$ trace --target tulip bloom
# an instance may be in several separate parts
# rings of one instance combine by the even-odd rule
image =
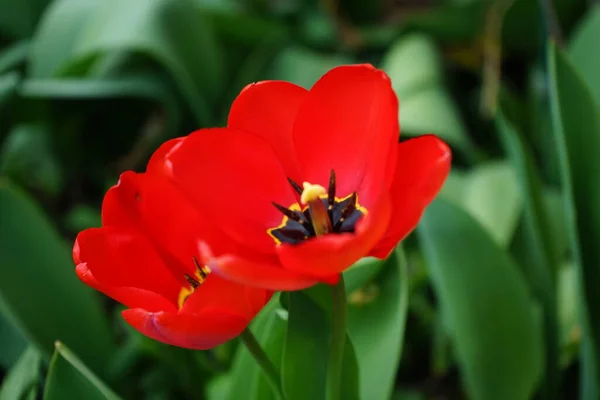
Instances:
[[[204,129],[166,143],[157,152],[159,160],[152,166],[153,172],[170,180],[185,196],[211,227],[203,230],[204,249],[202,263],[221,276],[239,283],[275,290],[298,290],[321,282],[335,284],[344,270],[364,256],[386,257],[396,245],[415,228],[425,208],[439,191],[449,172],[451,155],[448,146],[436,137],[429,135],[399,143],[398,103],[387,74],[369,65],[355,65],[335,68],[322,77],[310,91],[287,82],[269,81],[248,85],[233,103],[226,128]],[[173,207],[166,198],[163,207]]]
[[[108,191],[102,205],[102,228],[87,229],[78,235],[73,251],[77,275],[85,283],[129,307],[122,313],[126,321],[139,331],[153,339],[180,347],[195,349],[208,349],[239,335],[270,298],[272,292],[231,282],[211,273],[208,267],[199,263],[198,238],[205,224],[202,218],[170,182],[159,176],[126,172],[121,177],[118,184]]]

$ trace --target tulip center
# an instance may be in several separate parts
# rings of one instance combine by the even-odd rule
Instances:
[[[200,265],[195,257],[193,257],[193,261],[196,267],[196,270],[193,276],[188,274],[184,274],[184,276],[187,281],[189,285],[187,286],[183,286],[179,293],[178,300],[178,307],[182,308],[185,302],[192,293],[203,283],[204,283],[211,271],[209,267]]]
[[[334,171],[331,171],[329,185],[327,190],[321,185],[304,182],[302,186],[288,178],[291,185],[300,196],[301,208],[296,202],[287,208],[276,203],[272,203],[284,216],[281,224],[266,231],[273,238],[276,244],[286,243],[291,244],[297,244],[313,237],[330,234],[354,232],[356,224],[361,217],[367,214],[367,210],[358,203],[358,197],[356,192],[342,198],[336,197],[336,179]]]

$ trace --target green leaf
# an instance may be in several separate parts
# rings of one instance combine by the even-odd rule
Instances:
[[[496,125],[506,151],[512,162],[517,173],[520,189],[523,195],[525,208],[524,217],[524,244],[529,254],[528,262],[522,266],[529,281],[529,285],[534,295],[542,306],[546,351],[545,359],[544,394],[546,398],[556,398],[558,391],[558,383],[560,374],[559,365],[559,347],[558,326],[556,306],[556,276],[559,266],[559,261],[554,250],[557,246],[551,231],[552,226],[547,214],[546,204],[544,200],[539,174],[524,140],[506,118],[499,112],[496,119]]]
[[[118,0],[96,1],[87,0],[83,2],[68,0],[59,0],[54,3],[42,22],[32,49],[31,64],[32,77],[45,78],[68,71],[69,67],[88,59],[109,54],[128,53],[141,54],[152,59],[169,73],[188,103],[198,122],[209,123],[212,117],[211,105],[224,87],[221,56],[212,31],[201,13],[189,0],[133,0],[125,2]],[[64,46],[59,52],[48,57],[48,49]]]
[[[382,67],[392,79],[392,83],[395,90],[399,93],[407,93],[429,85],[440,85],[443,81],[440,57],[434,43],[427,36],[419,34],[413,34],[405,36],[392,45],[384,56],[381,63]]]
[[[464,206],[475,219],[483,225],[497,243],[503,247],[508,245],[515,231],[522,209],[522,196],[519,190],[514,169],[507,162],[491,162],[477,167],[470,173],[468,182],[465,188],[464,199]]]
[[[230,385],[226,398],[233,400],[242,398],[250,400],[267,400],[276,398],[271,387],[256,362],[246,348],[241,343],[237,351],[229,377]],[[280,368],[287,315],[287,311],[281,308],[279,302],[279,296],[275,296],[254,320],[252,324],[251,329],[263,349],[277,368]]]
[[[20,88],[20,95],[30,98],[75,99],[89,100],[98,99],[129,98],[133,97],[146,99],[162,105],[168,118],[165,130],[170,133],[175,131],[181,120],[180,108],[172,90],[163,82],[158,74],[140,72],[132,76],[122,76],[114,78],[97,78],[75,79],[71,78],[51,79],[26,79]]]
[[[404,95],[400,92],[397,93],[401,103],[399,114],[401,128],[403,133],[408,136],[416,136],[424,134],[434,133],[464,151],[470,151],[471,144],[466,132],[466,129],[458,113],[458,110],[453,101],[447,92],[441,88],[437,87],[427,87],[415,92]]]
[[[4,50],[0,54],[0,73],[2,73],[18,66],[26,59],[30,47],[28,41],[23,40],[13,44],[9,47]]]
[[[4,102],[11,98],[17,87],[19,83],[20,78],[20,74],[17,72],[10,72],[0,75],[0,111]]]
[[[569,52],[572,62],[588,85],[597,102],[600,102],[600,76],[597,71],[600,71],[600,57],[597,56],[598,40],[600,36],[600,6],[597,4],[593,4],[580,25],[573,35],[569,48]]]
[[[600,107],[594,98],[591,90],[584,82],[579,73],[563,53],[551,44],[548,50],[548,64],[551,83],[550,97],[553,117],[555,139],[558,149],[561,168],[562,184],[567,212],[567,227],[571,240],[571,247],[578,270],[578,278],[581,283],[582,315],[582,323],[584,339],[583,377],[584,375],[582,392],[585,398],[598,398],[597,382],[600,381],[600,370],[597,365],[600,360],[600,307],[600,293],[597,289],[600,282],[600,209],[600,186],[597,175],[600,170],[600,160],[597,156],[597,151],[600,147]]]
[[[2,11],[0,14],[0,34],[5,34],[15,38],[21,38],[31,35],[34,29],[38,19],[49,0],[3,0],[2,7]]]
[[[80,399],[93,400],[120,400],[120,398],[108,387],[74,354],[62,343],[57,342],[55,351],[50,364],[45,384],[43,399],[48,400]]]
[[[509,244],[515,232],[521,214],[523,201],[519,189],[514,169],[509,163],[502,161],[494,161],[479,165],[468,173],[463,173],[456,170],[451,172],[450,177],[443,186],[442,196],[463,208],[482,225],[500,246],[505,247]]]
[[[63,341],[78,351],[84,360],[97,372],[103,373],[114,350],[112,338],[105,315],[95,294],[77,279],[69,250],[37,206],[24,193],[4,182],[0,182],[0,266],[0,300],[28,338],[49,356],[57,339]]]
[[[220,33],[235,41],[236,44],[243,44],[251,46],[256,45],[267,38],[282,37],[288,37],[290,28],[280,21],[263,18],[263,17],[230,9],[216,9],[206,5],[205,0],[201,0],[198,5],[204,10],[207,17]]]
[[[411,34],[403,37],[391,47],[385,55],[381,63],[382,69],[386,71],[391,79],[393,87],[400,101],[399,117],[402,134],[412,136],[430,133],[435,133],[453,145],[464,151],[470,151],[471,144],[468,138],[465,127],[451,98],[443,87],[441,67],[439,56],[431,40],[421,34]]]
[[[101,212],[98,208],[82,204],[76,204],[65,214],[64,223],[65,227],[75,234],[85,229],[101,227],[102,223],[101,218]]]
[[[63,183],[63,176],[60,164],[53,151],[50,133],[46,126],[30,124],[16,125],[9,133],[0,149],[0,173],[12,179],[38,191],[53,196],[58,195],[62,189]]]
[[[315,294],[319,296],[328,291],[324,284],[311,293],[310,297],[304,292],[289,292],[289,309],[288,328],[286,334],[281,372],[284,392],[288,400],[325,399],[327,367],[330,352],[331,320],[331,299],[327,303],[328,308],[324,308],[319,304],[325,304],[325,299],[316,303],[312,298]],[[344,364],[342,379],[342,398],[350,400],[358,399],[358,369],[355,351],[350,340],[347,340],[345,345]]]
[[[41,354],[33,346],[29,346],[23,353],[13,368],[9,372],[2,383],[0,390],[0,400],[33,400],[36,398],[38,379],[39,379],[41,363]]]
[[[27,346],[27,341],[14,325],[2,315],[0,311],[0,366],[8,370],[18,359]]]
[[[350,295],[349,300],[349,310],[348,333],[355,349],[359,368],[360,399],[389,399],[392,393],[401,356],[408,306],[408,279],[406,267],[406,260],[402,251],[398,248],[384,263],[383,269],[372,283]]]
[[[362,287],[365,283],[369,281],[382,269],[384,262],[374,257],[365,257],[356,262],[352,267],[343,272],[345,283],[346,293],[349,294]]]
[[[102,2],[97,0],[59,0],[52,2],[37,27],[31,46],[29,60],[28,70],[30,78],[49,78],[55,75],[61,67],[65,65],[71,60],[74,49],[83,32]]]
[[[418,231],[433,283],[452,338],[454,342],[459,365],[470,396],[476,400],[504,400],[508,399],[521,400],[529,399],[534,392],[542,369],[543,356],[541,328],[525,280],[510,258],[472,217],[451,203],[438,198],[426,211]]]
[[[452,42],[465,43],[474,39],[477,35],[481,34],[481,23],[485,10],[483,1],[472,1],[455,4],[447,2],[438,7],[433,7],[422,12],[415,12],[407,15],[405,23],[408,30],[417,30],[428,34],[443,42]]]
[[[574,263],[569,262],[563,265],[559,271],[557,289],[558,287],[557,305],[559,324],[560,343],[562,347],[561,362],[561,367],[568,367],[577,355],[581,338],[581,325],[578,317],[580,312],[579,307],[579,286],[577,278],[577,269]]]

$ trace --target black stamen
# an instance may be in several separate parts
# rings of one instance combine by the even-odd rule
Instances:
[[[184,276],[185,278],[192,287],[192,288],[196,289],[199,285],[200,287],[200,282],[199,282],[189,275],[188,274],[184,274]]]
[[[292,179],[288,177],[288,181],[296,192],[300,195],[302,195],[303,191],[303,188],[297,183]]]
[[[353,193],[351,197],[348,200],[348,201],[340,212],[339,220],[337,222],[334,227],[334,231],[339,231],[345,219],[349,217],[356,209],[356,203],[357,197],[356,193]]]
[[[301,217],[295,212],[278,204],[274,202],[271,203],[281,212],[290,219],[295,221],[301,223],[303,222]]]
[[[350,200],[341,211],[340,216],[340,218],[347,218],[356,208],[356,204],[357,196],[356,192],[354,192],[349,199]]]
[[[207,279],[205,278],[209,275],[208,274],[205,269],[201,267],[198,261],[194,255],[193,257],[193,261],[196,268],[202,279]]]
[[[331,170],[330,175],[328,191],[328,205],[332,208],[335,203],[336,181],[336,176],[334,170]]]

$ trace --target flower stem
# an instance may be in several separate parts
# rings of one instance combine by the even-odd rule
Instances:
[[[327,400],[341,400],[341,385],[343,364],[344,348],[346,340],[347,310],[345,287],[343,277],[340,273],[340,279],[337,285],[331,287],[332,291],[332,305],[333,311],[332,338],[330,356],[328,367],[327,382]]]
[[[281,400],[285,400],[281,384],[281,379],[279,373],[276,368],[262,348],[248,327],[241,333],[240,338],[263,372],[272,387],[277,399]]]

